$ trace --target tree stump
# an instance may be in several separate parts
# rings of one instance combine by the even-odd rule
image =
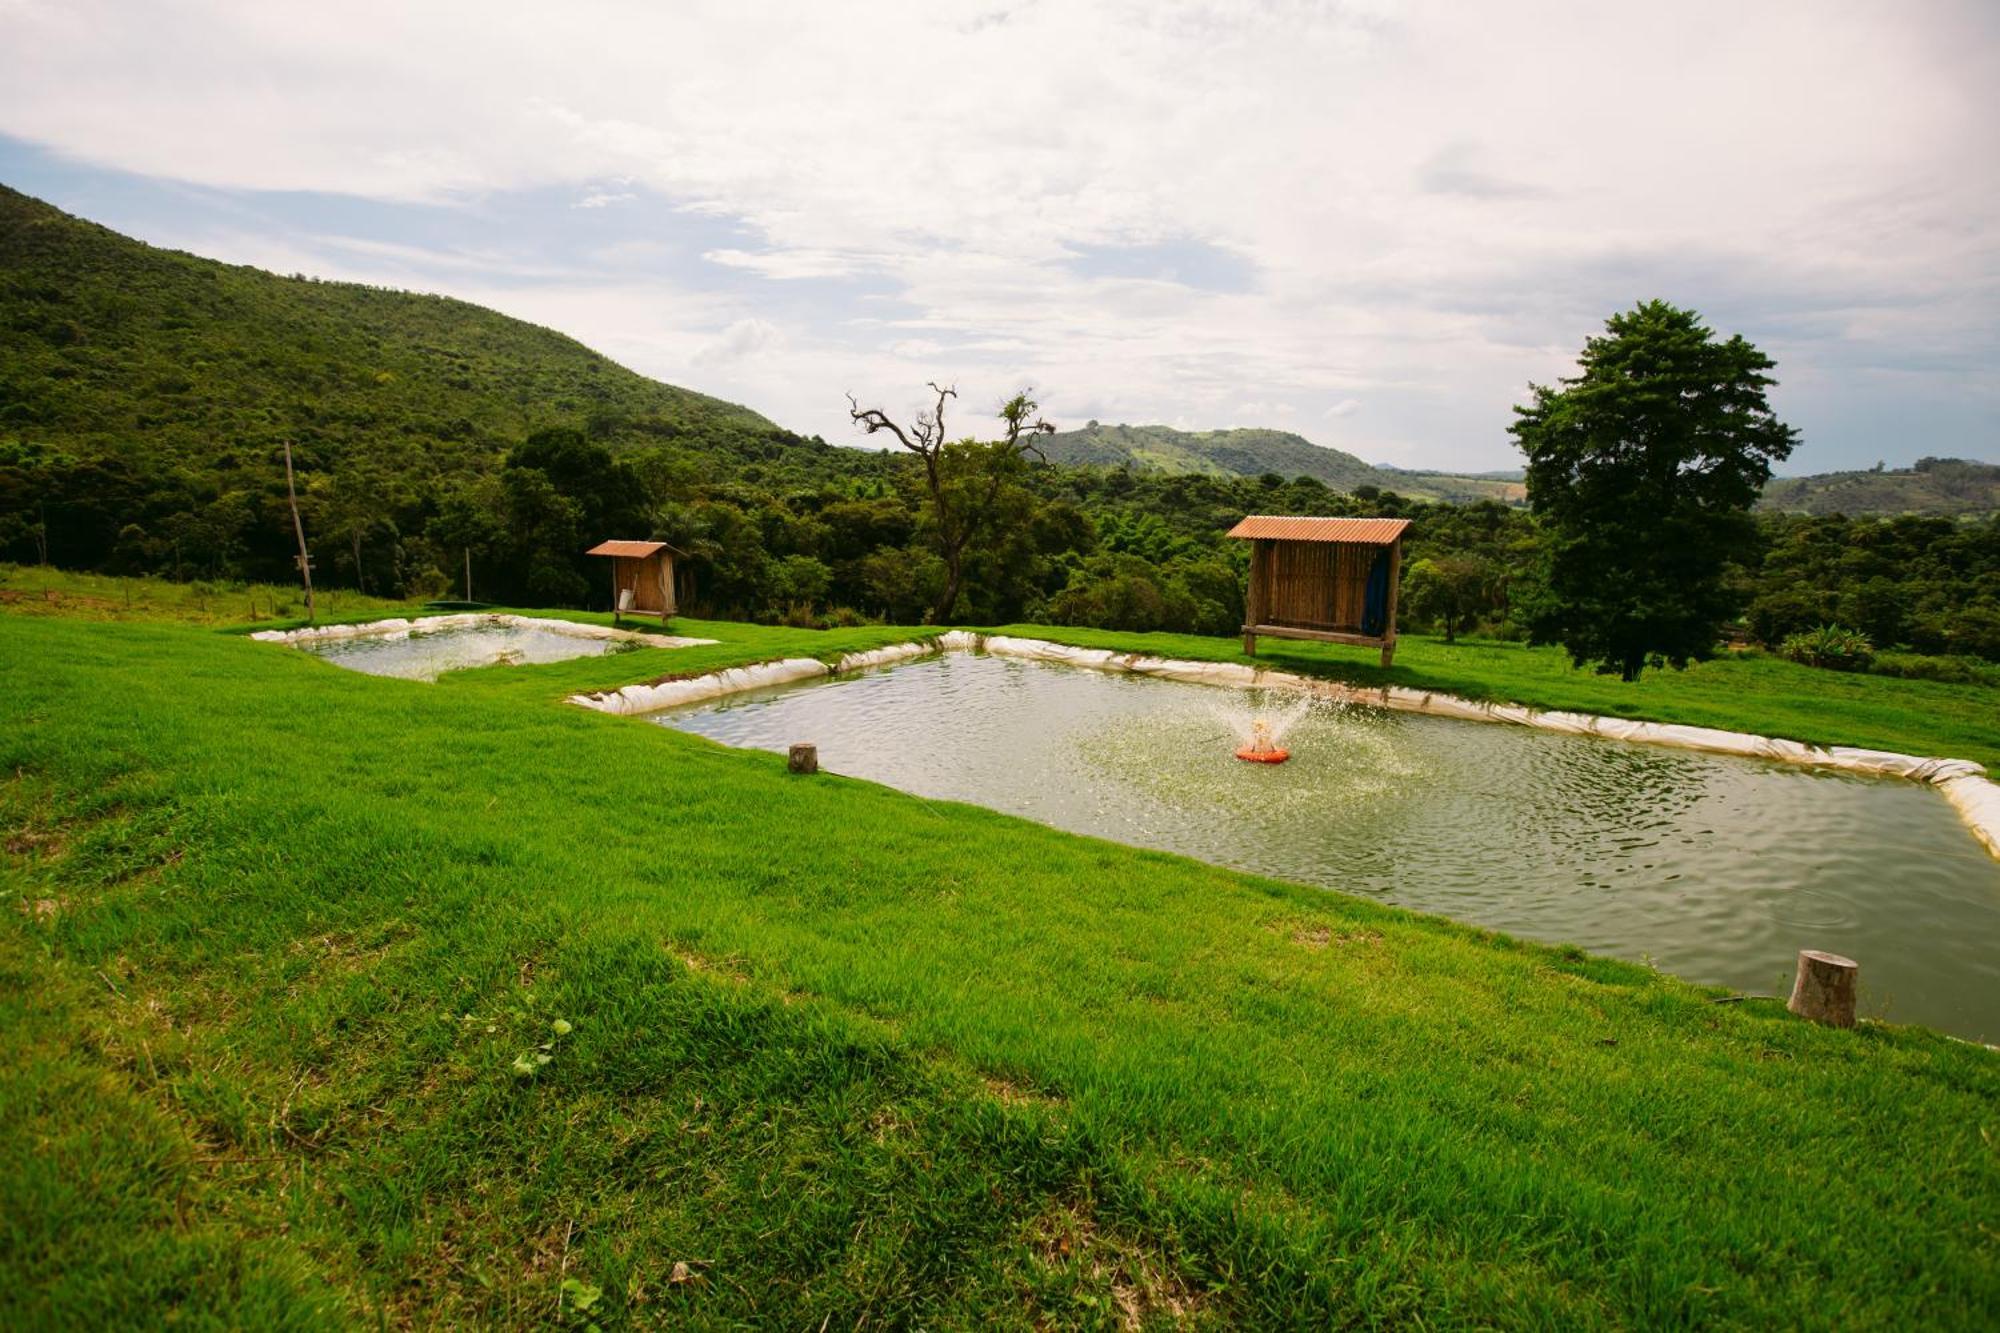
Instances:
[[[1788,1004],[1790,1012],[1814,1021],[1850,1029],[1855,1023],[1855,1000],[1858,963],[1842,956],[1815,950],[1802,950],[1799,954],[1794,988]]]
[[[789,771],[796,774],[813,774],[818,772],[817,746],[810,743],[796,743],[790,746],[788,760]]]

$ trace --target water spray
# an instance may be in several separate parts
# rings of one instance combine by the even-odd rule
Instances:
[[[1283,737],[1311,710],[1311,698],[1301,698],[1276,714],[1256,714],[1245,708],[1225,708],[1219,705],[1214,708],[1215,714],[1229,725],[1241,743],[1235,754],[1236,758],[1248,762],[1276,764],[1286,762],[1290,752],[1281,745]]]

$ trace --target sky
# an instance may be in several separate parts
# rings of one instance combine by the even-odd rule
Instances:
[[[963,425],[1025,385],[1053,420],[1275,427],[1394,466],[1477,470],[1518,465],[1506,428],[1528,385],[1571,374],[1582,343],[1615,311],[1662,297],[1756,343],[1779,362],[1773,405],[1803,436],[1786,473],[1909,463],[1924,454],[2000,458],[2000,5],[1988,0],[1677,0],[1671,4],[1286,0],[793,4],[570,0],[567,4],[0,0],[0,181],[151,243],[269,269],[448,293],[562,330],[642,373],[744,403],[799,432],[859,445],[844,395],[904,413],[935,379],[960,387]]]

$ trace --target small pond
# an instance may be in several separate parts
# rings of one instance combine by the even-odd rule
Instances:
[[[459,625],[431,630],[416,628],[383,633],[300,641],[296,646],[344,667],[376,675],[431,681],[448,671],[503,664],[541,664],[625,649],[632,641],[581,636],[552,628],[515,622]]]
[[[815,741],[824,767],[929,797],[968,801],[1080,832],[1366,896],[1547,942],[1562,942],[1654,965],[1687,978],[1765,994],[1788,994],[1796,949],[1826,948],[1860,960],[1864,1013],[2000,1042],[2000,869],[1936,792],[1909,781],[1861,778],[1761,761],[1376,710],[1317,707],[1285,739],[1294,759],[1276,767],[1233,760],[1236,739],[1217,709],[1241,709],[1255,694],[973,654],[953,654],[844,679],[746,695],[655,715],[657,722],[730,744],[781,750],[793,741]]]

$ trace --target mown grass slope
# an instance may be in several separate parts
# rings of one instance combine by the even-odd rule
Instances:
[[[2000,1197],[2000,1059],[1917,1029],[1823,1030],[1644,971],[837,778],[793,779],[779,759],[552,702],[591,670],[645,671],[867,646],[906,632],[720,629],[733,641],[711,648],[453,676],[436,686],[364,677],[283,649],[189,628],[0,616],[0,734],[6,849],[0,1085],[0,1319],[15,1326],[150,1319],[308,1327],[365,1321],[531,1324],[1254,1324],[1987,1326],[2000,1298],[1993,1206]]]

